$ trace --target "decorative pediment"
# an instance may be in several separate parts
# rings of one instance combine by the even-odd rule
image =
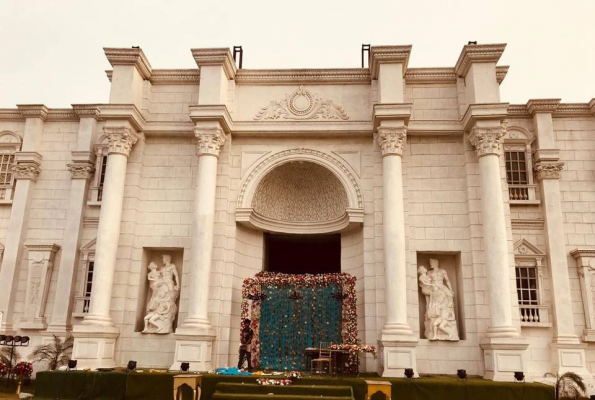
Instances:
[[[514,251],[515,255],[526,256],[538,256],[542,258],[546,255],[542,252],[535,246],[525,239],[519,239],[514,245]]]
[[[87,244],[80,248],[81,258],[84,261],[93,260],[96,247],[96,238],[87,243]]]
[[[531,132],[524,128],[516,126],[508,126],[504,137],[504,141],[507,142],[530,143],[532,143],[534,139],[534,135]]]
[[[271,101],[268,105],[264,107],[254,116],[254,120],[348,120],[349,118],[341,106],[336,105],[332,100],[324,100],[301,86],[297,90],[290,94],[287,94],[284,99],[276,101]]]

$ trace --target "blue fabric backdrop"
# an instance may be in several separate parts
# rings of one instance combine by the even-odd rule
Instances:
[[[263,368],[271,368],[281,370],[290,370],[307,369],[303,351],[309,347],[318,347],[320,342],[328,342],[341,343],[342,302],[331,296],[339,290],[335,284],[328,287],[304,288],[297,288],[297,292],[304,297],[296,300],[287,297],[294,292],[295,287],[263,287],[266,298],[261,305],[260,329],[259,334],[261,363]]]

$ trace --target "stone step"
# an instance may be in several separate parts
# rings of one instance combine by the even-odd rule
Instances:
[[[286,386],[267,386],[255,384],[223,382],[219,382],[216,387],[216,393],[230,393],[237,394],[241,393],[248,394],[264,394],[268,395],[270,393],[284,395],[322,396],[352,399],[352,389],[350,386],[330,385],[301,385],[298,383]]]

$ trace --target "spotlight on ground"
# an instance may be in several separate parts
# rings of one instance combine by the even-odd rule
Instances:
[[[404,375],[409,379],[413,378],[414,374],[414,370],[411,368],[406,368],[404,371]]]
[[[137,365],[137,361],[130,360],[127,365],[127,369],[130,371],[134,371],[136,369]]]
[[[514,373],[514,377],[516,381],[520,382],[524,381],[525,377],[524,373],[521,371],[517,371],[515,372]]]
[[[458,369],[457,372],[457,377],[462,380],[466,379],[467,375],[466,370],[464,369]]]
[[[180,366],[180,370],[183,372],[188,372],[189,368],[189,363],[187,362],[182,362]]]

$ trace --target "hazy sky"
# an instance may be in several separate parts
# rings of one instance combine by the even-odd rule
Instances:
[[[409,66],[414,67],[439,67],[454,66],[464,44],[471,39],[483,43],[508,43],[507,48],[499,64],[511,67],[501,89],[503,102],[524,103],[531,98],[561,97],[564,102],[587,102],[595,96],[595,0],[423,0],[405,1],[297,0],[291,1],[275,0],[0,0],[0,107],[13,107],[17,104],[42,103],[52,107],[66,107],[74,103],[100,103],[108,101],[109,83],[103,71],[110,68],[101,48],[141,46],[154,68],[196,68],[190,48],[242,45],[244,50],[244,68],[327,68],[360,67],[360,45],[412,44],[413,48]]]

